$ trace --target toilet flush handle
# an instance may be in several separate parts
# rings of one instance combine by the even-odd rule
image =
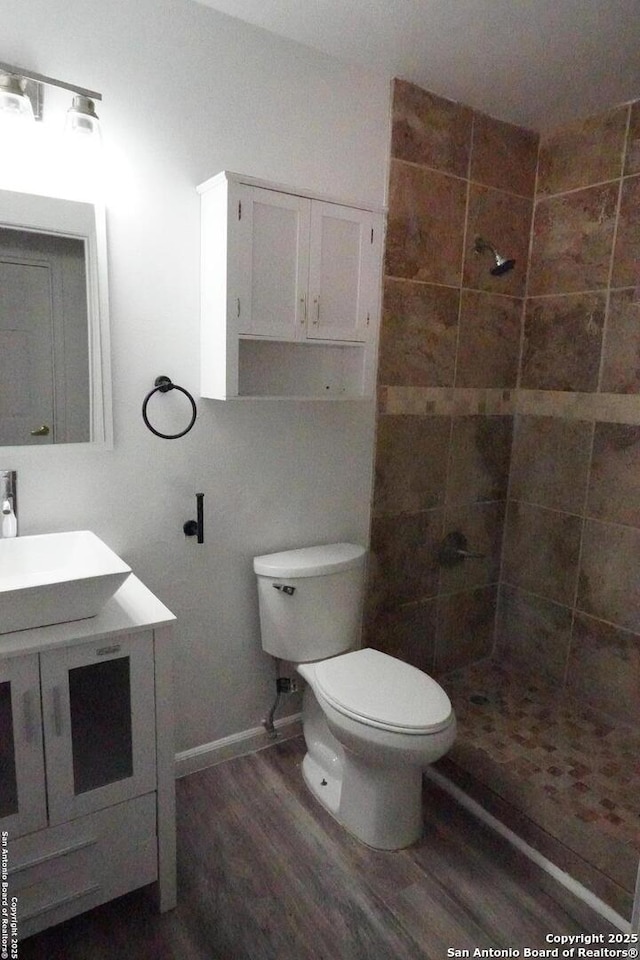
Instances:
[[[275,589],[287,595],[292,596],[295,592],[296,588],[290,585],[283,584],[277,583],[272,584]]]

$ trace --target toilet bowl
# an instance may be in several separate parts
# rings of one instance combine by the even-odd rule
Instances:
[[[353,649],[357,644],[363,585],[365,549],[354,544],[331,544],[254,558],[254,569],[257,573],[262,643],[268,653],[293,662],[306,683],[302,719],[307,751],[303,763],[303,778],[314,796],[349,832],[368,845],[380,849],[400,849],[416,841],[422,833],[422,770],[452,747],[456,733],[455,715],[446,692],[429,675],[391,656],[370,648]]]
[[[308,752],[303,763],[304,778],[311,792],[353,834],[368,845],[380,849],[400,849],[416,841],[422,833],[422,770],[449,750],[455,740],[456,722],[448,697],[436,682],[416,668],[376,650],[366,648],[316,663],[298,665],[297,670],[307,683],[303,706],[303,726]],[[349,689],[347,678],[350,674],[355,680]]]

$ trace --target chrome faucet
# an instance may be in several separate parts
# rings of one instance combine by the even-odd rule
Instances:
[[[16,471],[6,470],[0,470],[0,539],[16,537],[18,533],[17,516],[17,475]]]

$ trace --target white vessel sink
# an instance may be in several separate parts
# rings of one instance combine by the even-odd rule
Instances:
[[[100,538],[90,531],[72,531],[50,534],[0,539],[0,634],[95,616],[132,571]]]

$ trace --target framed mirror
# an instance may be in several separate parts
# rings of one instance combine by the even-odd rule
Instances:
[[[0,449],[68,444],[112,447],[112,433],[105,210],[85,202],[0,190]]]

